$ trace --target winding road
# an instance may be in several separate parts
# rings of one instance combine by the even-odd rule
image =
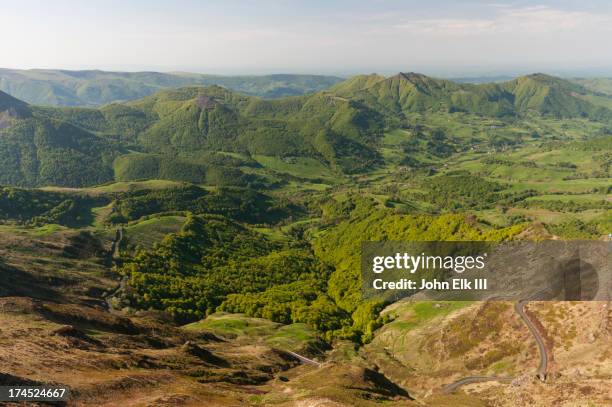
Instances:
[[[535,339],[538,346],[540,357],[540,361],[539,366],[537,372],[537,376],[543,383],[546,379],[548,364],[548,356],[544,340],[539,332],[537,328],[529,318],[524,310],[525,305],[529,302],[526,300],[520,300],[515,305],[515,310],[527,326],[531,333]]]
[[[540,358],[539,366],[536,375],[543,383],[546,379],[548,364],[548,355],[544,340],[537,328],[529,318],[525,312],[525,306],[530,300],[522,300],[515,303],[514,309],[523,321],[536,341],[538,347]],[[515,378],[510,376],[506,377],[496,376],[467,376],[453,382],[442,387],[440,391],[443,393],[452,393],[462,386],[475,383],[494,381],[502,383],[511,383]],[[314,365],[320,367],[321,363],[308,358],[291,351],[285,351],[300,361],[300,363]]]
[[[521,300],[516,303],[514,308],[516,312],[520,317],[528,328],[530,332],[535,339],[538,347],[540,358],[539,366],[536,375],[543,383],[546,379],[548,364],[548,355],[544,341],[540,333],[537,328],[527,315],[524,309],[529,300]],[[468,384],[492,381],[510,383],[515,377],[483,376],[468,376],[446,385],[441,388],[441,393],[452,393],[460,387]]]
[[[505,382],[509,383],[515,378],[511,377],[507,377],[485,376],[468,376],[460,379],[454,382],[444,386],[441,390],[444,393],[451,393],[460,387],[464,385],[482,382],[495,381],[501,382]]]
[[[525,306],[530,300],[522,300],[515,303],[514,309],[523,321],[536,341],[538,347],[540,358],[539,366],[536,375],[543,383],[546,379],[548,364],[548,355],[544,340],[537,328],[529,318],[525,312]],[[475,383],[494,381],[502,383],[511,383],[515,378],[511,376],[506,377],[498,376],[467,376],[453,382],[442,387],[440,391],[443,393],[452,393],[462,386]],[[300,361],[300,363],[314,365],[320,367],[321,363],[308,358],[291,351],[285,351]]]

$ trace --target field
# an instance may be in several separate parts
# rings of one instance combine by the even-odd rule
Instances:
[[[209,316],[204,320],[186,325],[182,329],[193,331],[207,331],[225,337],[248,342],[252,344],[259,342],[285,351],[304,352],[308,353],[317,350],[317,346],[321,346],[318,341],[316,332],[304,324],[296,324],[284,325],[258,318],[249,318],[239,314],[216,313]]]
[[[294,157],[284,159],[270,156],[255,155],[254,158],[257,162],[263,166],[276,172],[287,174],[297,177],[311,179],[323,179],[329,182],[337,182],[337,177],[325,166],[321,162],[311,158],[299,157],[292,158]]]
[[[186,218],[181,216],[162,216],[136,222],[125,227],[124,232],[127,240],[126,244],[146,248],[151,248],[153,244],[160,241],[168,234],[177,232],[184,222]]]

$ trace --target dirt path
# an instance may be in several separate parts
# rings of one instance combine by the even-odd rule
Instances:
[[[294,352],[290,351],[286,351],[286,352],[302,362],[302,363],[307,364],[316,365],[314,366],[320,367],[321,365],[322,364],[311,359],[305,357]]]
[[[114,240],[113,240],[110,253],[112,265],[119,265],[120,259],[120,246],[124,236],[123,228],[119,227],[116,231]],[[123,277],[116,288],[109,294],[104,298],[107,310],[109,311],[113,311],[113,308],[111,299],[116,296],[118,292],[124,288],[127,278]]]
[[[122,242],[124,234],[123,229],[122,227],[119,227],[116,231],[114,240],[113,240],[111,248],[111,255],[114,262],[116,262],[120,257],[120,246]]]

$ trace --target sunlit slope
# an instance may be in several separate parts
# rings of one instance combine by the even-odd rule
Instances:
[[[261,186],[267,180],[256,177],[262,173],[248,168],[259,166],[250,156],[297,157],[301,161],[315,160],[335,174],[353,174],[380,168],[388,151],[383,149],[385,131],[414,126],[414,114],[426,117],[446,113],[449,122],[494,119],[517,124],[529,119],[582,120],[607,125],[612,119],[611,98],[602,94],[594,94],[577,84],[542,74],[534,74],[503,83],[473,85],[456,83],[413,73],[401,73],[388,78],[372,75],[352,78],[328,90],[309,95],[267,100],[234,92],[218,86],[192,87],[161,91],[136,101],[112,104],[98,108],[57,108],[29,106],[5,94],[0,94],[0,155],[1,183],[28,186],[89,186],[113,180],[168,179],[215,185]],[[448,154],[450,141],[461,149],[468,147],[466,138],[451,140],[434,140],[431,151]],[[491,123],[490,130],[500,127]]]

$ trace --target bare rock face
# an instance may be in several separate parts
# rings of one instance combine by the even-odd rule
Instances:
[[[217,104],[217,102],[212,98],[208,96],[204,95],[200,95],[196,100],[196,105],[202,109],[207,110],[215,109],[214,108]]]

